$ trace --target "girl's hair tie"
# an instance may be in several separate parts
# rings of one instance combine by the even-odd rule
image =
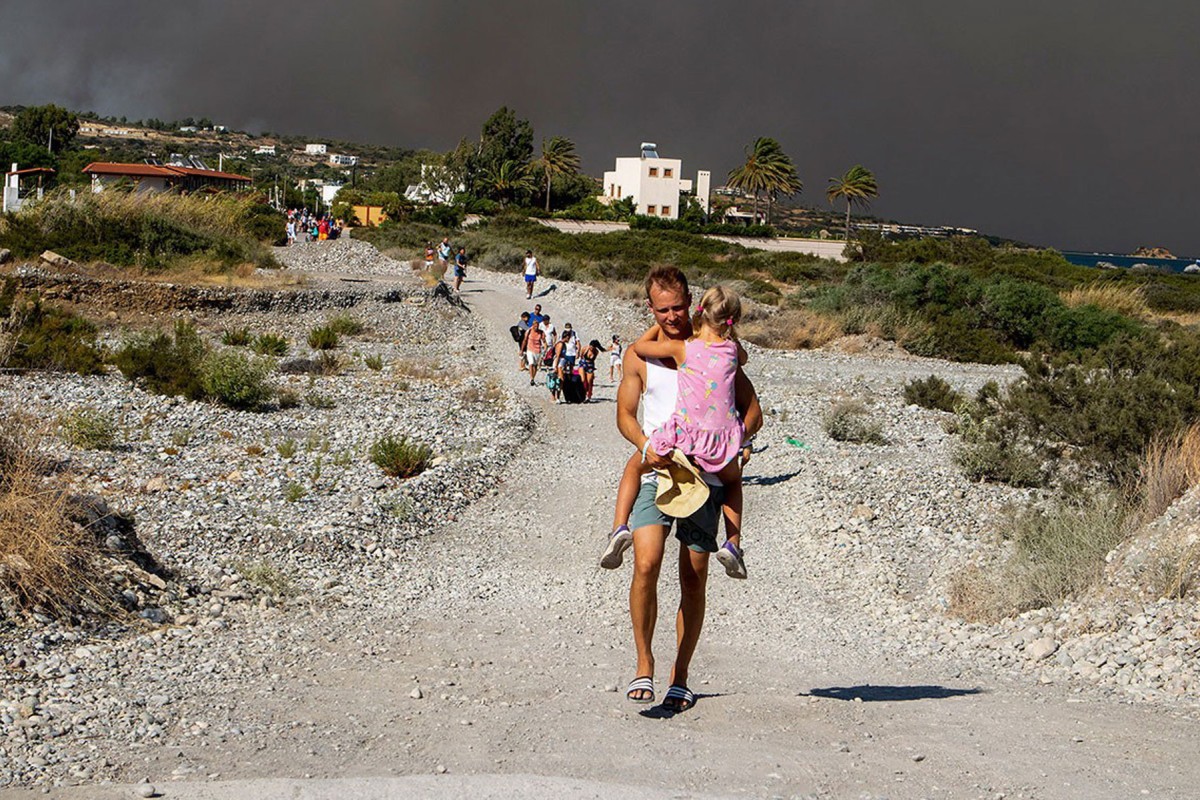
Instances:
[[[703,305],[702,304],[698,304],[696,308],[696,313],[698,314],[703,313],[704,309]]]
[[[727,326],[731,326],[735,323],[734,322],[732,318],[727,318],[726,323]]]

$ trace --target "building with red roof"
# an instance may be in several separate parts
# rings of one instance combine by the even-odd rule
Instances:
[[[237,174],[186,166],[168,165],[101,162],[92,162],[81,171],[91,177],[93,191],[98,192],[111,185],[123,181],[131,181],[135,191],[159,191],[178,190],[187,192],[206,191],[240,191],[250,189],[252,184],[251,178]]]

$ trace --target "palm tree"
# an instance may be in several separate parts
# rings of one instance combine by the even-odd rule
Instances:
[[[872,172],[861,165],[855,165],[839,178],[830,178],[826,193],[831,206],[838,197],[844,198],[847,204],[845,230],[846,242],[850,241],[849,233],[851,208],[855,205],[869,206],[870,199],[878,197],[878,188],[875,176]]]
[[[790,157],[785,154],[780,150],[774,160],[773,183],[767,192],[767,224],[771,225],[772,208],[774,201],[780,196],[793,196],[803,191],[803,183],[798,176],[795,166]]]
[[[541,156],[534,164],[545,174],[546,212],[550,211],[551,184],[553,176],[577,172],[581,162],[575,151],[575,144],[565,137],[555,136],[547,140],[543,138]]]
[[[747,159],[744,164],[730,171],[727,184],[732,188],[752,192],[754,199],[754,217],[757,221],[760,194],[765,193],[768,201],[768,224],[770,220],[771,203],[778,194],[792,195],[802,190],[803,185],[798,176],[793,161],[783,151],[777,140],[767,137],[759,137],[745,149]]]
[[[502,206],[506,205],[508,200],[523,192],[529,192],[533,190],[533,180],[526,166],[511,160],[506,159],[494,168],[487,169],[484,173],[484,181],[487,188],[499,198]]]

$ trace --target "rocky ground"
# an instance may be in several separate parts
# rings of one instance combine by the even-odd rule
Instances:
[[[602,376],[594,405],[556,406],[514,368],[515,348],[504,331],[525,304],[518,277],[471,270],[459,305],[427,291],[405,264],[381,258],[364,243],[343,240],[282,251],[288,269],[309,277],[302,291],[355,293],[349,311],[369,326],[343,348],[349,366],[340,377],[287,378],[300,394],[318,393],[335,406],[249,414],[147,395],[116,376],[3,376],[0,399],[47,419],[81,404],[108,409],[123,420],[124,449],[100,454],[56,446],[80,487],[130,515],[143,544],[180,577],[133,599],[143,622],[82,631],[51,624],[4,632],[0,643],[7,668],[0,689],[0,786],[59,786],[150,778],[169,794],[172,781],[273,777],[536,773],[664,790],[764,796],[1010,797],[1185,796],[1196,781],[1191,731],[1200,695],[1200,611],[1194,601],[1131,601],[1044,610],[996,625],[966,624],[945,614],[949,577],[993,550],[991,531],[1004,506],[1032,499],[1026,491],[967,482],[952,465],[944,415],[902,404],[903,382],[936,373],[965,391],[1013,375],[1009,370],[884,354],[752,351],[749,369],[768,415],[747,475],[747,583],[710,578],[710,614],[692,681],[702,700],[686,715],[640,714],[617,692],[633,675],[627,616],[628,566],[612,574],[595,568],[618,468],[628,453],[612,428],[614,388]],[[646,322],[636,303],[615,301],[585,286],[538,284],[545,309],[589,338],[634,334]],[[434,445],[439,465],[410,482],[382,478],[363,450],[385,431],[410,434]],[[206,331],[238,326],[284,333],[302,355],[304,333],[333,311],[202,313]],[[884,427],[886,445],[845,445],[826,437],[820,419],[833,401],[861,399]],[[659,692],[665,690],[675,586],[665,569],[659,631]],[[363,365],[368,353],[385,359],[379,373]]]

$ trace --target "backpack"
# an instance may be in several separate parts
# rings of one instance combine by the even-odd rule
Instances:
[[[514,341],[519,344],[523,339],[523,333],[518,325],[514,325],[510,327],[510,333]]]

